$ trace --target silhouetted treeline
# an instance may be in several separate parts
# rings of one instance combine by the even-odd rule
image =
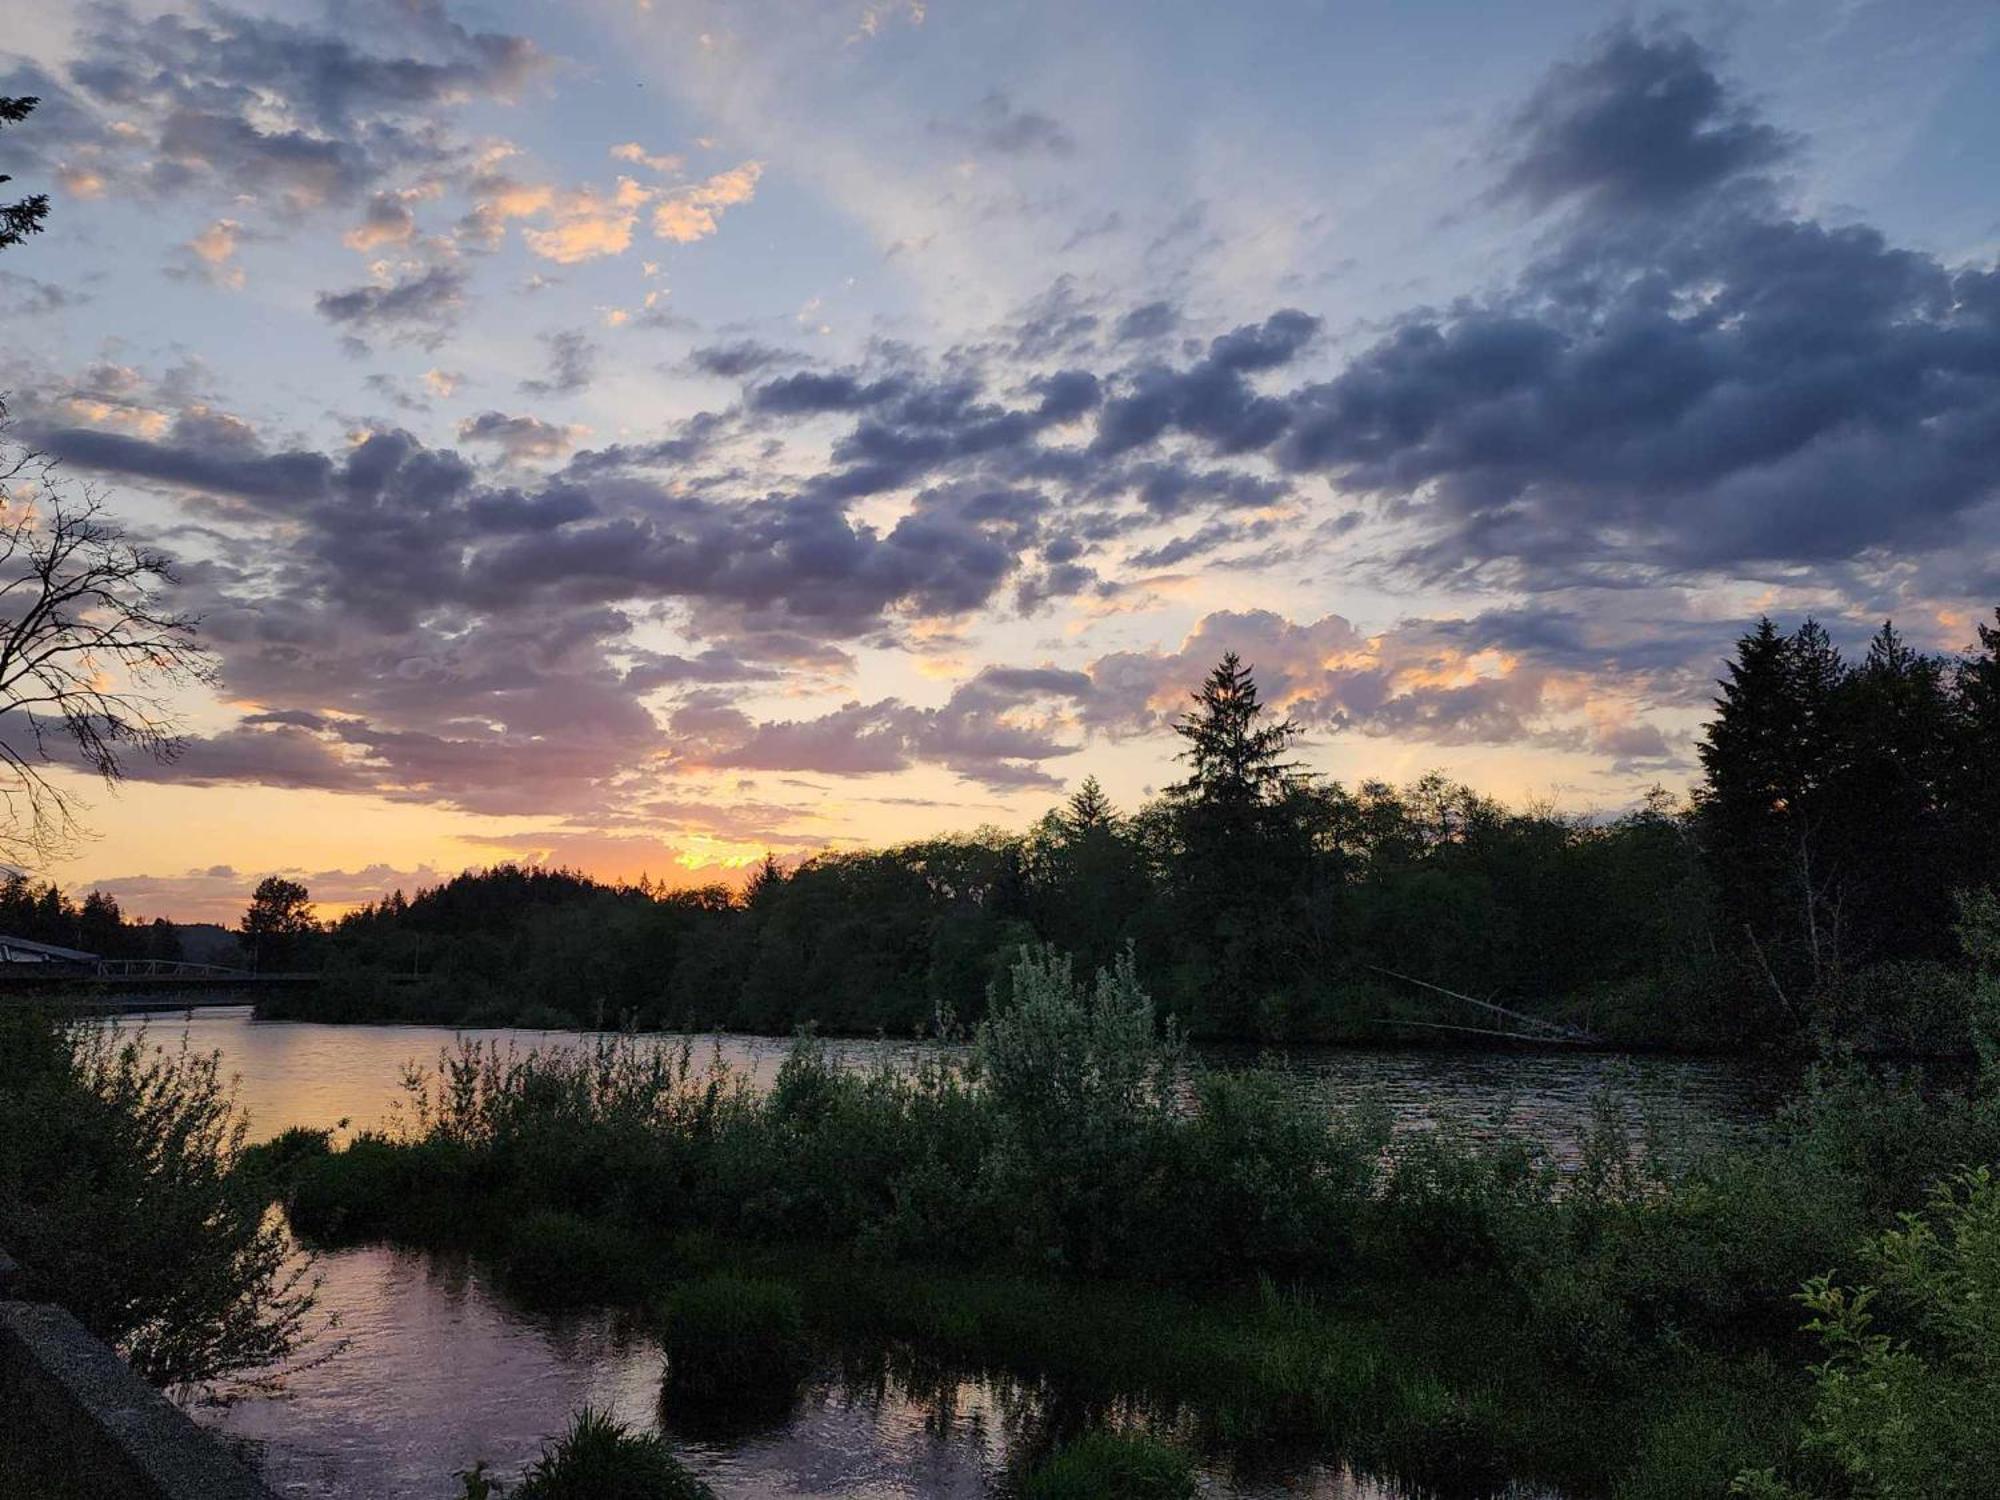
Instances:
[[[102,957],[179,959],[182,947],[174,925],[166,920],[127,921],[114,895],[94,889],[75,902],[51,881],[37,885],[17,870],[0,881],[0,934],[94,953]]]
[[[1147,987],[1198,1036],[1392,1039],[1397,1021],[1481,1025],[1481,1017],[1408,981],[1423,980],[1633,1042],[1737,1047],[1831,1029],[1862,1045],[1929,1051],[1964,1047],[1967,988],[1953,955],[1954,892],[2000,878],[1999,631],[1985,627],[1971,656],[1949,660],[1912,653],[1886,627],[1862,662],[1846,664],[1813,622],[1786,636],[1767,622],[1740,642],[1702,748],[1705,780],[1686,804],[1659,790],[1634,812],[1608,820],[1508,808],[1444,777],[1350,786],[1303,773],[1285,757],[1294,731],[1262,709],[1249,670],[1231,656],[1213,672],[1180,725],[1187,778],[1130,813],[1113,808],[1094,779],[1024,833],[991,828],[873,851],[819,855],[788,871],[768,860],[741,892],[604,885],[574,871],[498,867],[350,913],[324,939],[329,985],[280,1003],[324,1017],[717,1026],[779,1033],[806,1022],[830,1031],[903,1033],[975,1021],[1022,942],[1047,940],[1095,968],[1131,944]]]

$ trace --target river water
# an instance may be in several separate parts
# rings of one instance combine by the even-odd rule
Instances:
[[[326,1360],[292,1374],[278,1392],[199,1409],[197,1417],[246,1447],[283,1495],[450,1498],[460,1492],[453,1472],[484,1459],[501,1478],[514,1477],[582,1404],[601,1406],[640,1429],[665,1429],[684,1458],[724,1497],[979,1497],[991,1495],[1017,1447],[1040,1442],[1048,1402],[1010,1380],[931,1378],[918,1389],[890,1369],[824,1375],[782,1420],[728,1440],[678,1431],[659,1408],[661,1349],[644,1333],[605,1313],[538,1314],[515,1305],[475,1261],[368,1246],[323,1255],[322,1308],[339,1318],[338,1345]],[[1219,1052],[1216,1062],[1280,1068],[1301,1090],[1337,1103],[1374,1096],[1406,1131],[1449,1117],[1474,1132],[1516,1131],[1542,1143],[1559,1161],[1571,1156],[1594,1099],[1604,1092],[1687,1150],[1754,1129],[1773,1103],[1773,1084],[1737,1062],[1652,1057],[1303,1049],[1281,1057]],[[392,1122],[406,1064],[431,1062],[454,1035],[439,1028],[263,1022],[236,1007],[149,1018],[153,1040],[220,1052],[258,1139],[294,1125],[359,1130]],[[1305,1467],[1272,1475],[1206,1470],[1204,1492],[1250,1500],[1290,1494],[1330,1500],[1388,1500],[1397,1492],[1338,1467]],[[697,1037],[760,1082],[774,1073],[789,1044],[780,1038]],[[491,1028],[462,1035],[521,1048],[578,1046],[592,1039],[574,1034]],[[908,1042],[831,1042],[834,1053],[859,1065],[918,1051]],[[1521,1489],[1517,1500],[1546,1500],[1539,1491]]]

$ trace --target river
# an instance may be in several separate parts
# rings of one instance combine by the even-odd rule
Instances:
[[[368,1246],[322,1256],[322,1308],[338,1317],[340,1345],[331,1357],[291,1375],[281,1391],[199,1409],[198,1418],[248,1447],[280,1493],[311,1497],[448,1498],[460,1492],[452,1473],[482,1458],[504,1479],[517,1473],[586,1401],[642,1428],[659,1428],[660,1347],[610,1313],[546,1315],[518,1307],[475,1263],[455,1257]],[[990,1495],[1017,1444],[1033,1441],[1046,1412],[1042,1395],[1008,1380],[944,1378],[914,1389],[894,1370],[825,1374],[782,1421],[726,1441],[667,1429],[683,1457],[724,1497],[974,1497]],[[1772,1104],[1772,1083],[1736,1061],[1573,1054],[1297,1049],[1279,1058],[1225,1050],[1212,1061],[1279,1067],[1300,1089],[1336,1102],[1371,1095],[1388,1106],[1400,1130],[1422,1129],[1447,1115],[1475,1132],[1516,1131],[1540,1142],[1559,1160],[1571,1157],[1594,1098],[1603,1092],[1686,1148],[1753,1130]],[[355,1131],[391,1122],[407,1063],[432,1061],[454,1034],[437,1028],[256,1021],[243,1006],[148,1018],[153,1040],[220,1052],[258,1139],[294,1125]],[[1250,1500],[1287,1494],[1338,1500],[1389,1500],[1395,1492],[1337,1467],[1304,1467],[1273,1474],[1206,1470],[1204,1492]],[[782,1038],[697,1037],[755,1080],[769,1080],[789,1045]],[[574,1034],[491,1028],[462,1035],[521,1048],[576,1046],[592,1039]],[[918,1050],[909,1042],[832,1042],[836,1055],[860,1065]],[[1517,1500],[1547,1500],[1539,1490],[1520,1489]]]

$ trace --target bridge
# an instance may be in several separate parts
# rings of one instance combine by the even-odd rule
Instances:
[[[251,997],[243,991],[317,984],[317,973],[254,971],[222,965],[163,959],[108,959],[92,953],[0,935],[0,1002],[61,994],[66,1002],[123,1009],[156,1002],[177,1009],[207,1005],[242,1004]]]

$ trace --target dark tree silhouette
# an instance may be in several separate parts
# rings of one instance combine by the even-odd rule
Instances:
[[[293,962],[299,953],[303,938],[320,930],[311,912],[309,890],[302,884],[272,874],[258,884],[240,925],[240,932],[257,969],[283,969]]]
[[[1115,817],[1114,810],[1098,779],[1093,774],[1085,778],[1078,791],[1069,798],[1062,816],[1065,831],[1074,838],[1111,828]]]
[[[1266,722],[1253,674],[1234,651],[1226,653],[1193,697],[1195,705],[1173,728],[1188,744],[1178,757],[1189,764],[1191,775],[1174,789],[1195,804],[1235,818],[1279,795],[1299,767],[1283,757],[1297,733],[1291,721]]]
[[[46,194],[34,194],[0,206],[0,249],[10,248],[43,229],[49,209],[49,200]],[[36,96],[0,96],[0,127],[19,123],[31,113],[40,101]],[[0,173],[0,186],[13,180],[9,174]]]
[[[16,863],[46,860],[80,834],[79,803],[62,773],[79,765],[115,783],[132,753],[170,761],[182,745],[168,689],[213,680],[213,662],[197,643],[194,618],[168,608],[163,593],[175,580],[167,557],[130,539],[94,490],[64,483],[53,461],[5,438],[0,424],[0,856]]]
[[[1294,887],[1300,843],[1281,823],[1276,811],[1301,780],[1298,765],[1285,757],[1297,731],[1289,720],[1269,721],[1250,668],[1229,651],[1193,696],[1195,706],[1173,727],[1187,744],[1178,758],[1189,764],[1189,777],[1168,790],[1177,811],[1177,889],[1188,930],[1204,940],[1214,1023],[1231,1030],[1249,1026],[1249,1007],[1265,999],[1279,975],[1289,948],[1280,935],[1290,918],[1288,895]]]

